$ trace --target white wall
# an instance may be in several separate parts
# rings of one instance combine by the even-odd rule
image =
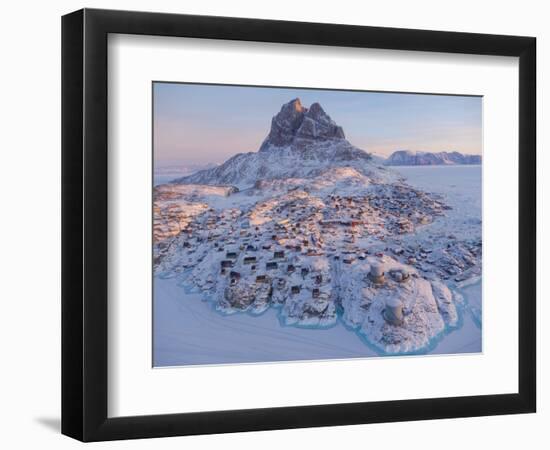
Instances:
[[[453,2],[431,1],[365,1],[341,0],[337,2],[282,0],[270,2],[235,0],[204,0],[196,2],[126,0],[98,1],[90,0],[84,3],[72,1],[42,2],[4,2],[0,22],[1,41],[0,98],[2,157],[0,181],[2,198],[1,245],[2,303],[5,307],[0,314],[1,369],[0,374],[0,442],[4,448],[74,448],[78,443],[59,434],[60,400],[60,69],[60,15],[82,7],[150,10],[186,13],[343,23],[537,36],[538,40],[539,206],[539,229],[550,226],[547,207],[542,211],[542,197],[548,198],[550,182],[542,182],[543,168],[548,176],[550,157],[542,150],[549,131],[544,128],[543,103],[549,104],[548,74],[550,62],[550,31],[543,1],[469,1]],[[184,445],[194,448],[274,448],[307,445],[328,449],[335,446],[396,447],[402,445],[410,449],[482,447],[501,448],[544,448],[550,441],[547,432],[550,415],[550,395],[545,383],[539,383],[539,414],[530,415],[403,423],[167,439],[98,444],[102,448],[113,445],[123,448],[178,448]],[[539,301],[539,381],[549,376],[549,356],[542,355],[550,341],[550,329],[540,327],[550,308]],[[539,235],[539,277],[549,266],[540,256],[550,240]],[[539,284],[539,300],[548,292],[548,281]]]

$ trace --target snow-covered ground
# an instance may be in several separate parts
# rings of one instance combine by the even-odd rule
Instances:
[[[173,180],[180,177],[192,174],[200,170],[206,169],[216,166],[212,163],[202,164],[182,164],[160,165],[155,164],[153,180],[153,185],[156,186],[166,183],[168,183]]]
[[[482,197],[481,193],[482,185],[482,165],[462,165],[460,166],[416,166],[392,167],[404,176],[409,184],[425,191],[443,194],[447,203],[453,208],[446,213],[446,219],[436,222],[430,226],[429,232],[434,233],[439,231],[454,234],[459,238],[472,237],[472,233],[481,234]]]
[[[282,326],[281,309],[270,308],[260,315],[243,314],[223,315],[208,302],[201,301],[202,296],[185,290],[173,279],[155,278],[154,313],[154,366],[170,366],[200,364],[212,364],[361,357],[371,357],[380,354],[380,349],[372,349],[360,333],[347,329],[340,317],[333,327],[317,329]],[[481,166],[439,166],[435,167],[401,167],[397,170],[407,178],[409,184],[423,190],[443,195],[447,204],[452,207],[446,216],[412,234],[410,239],[438,237],[452,233],[460,239],[481,233]],[[457,326],[449,327],[424,349],[422,353],[456,353],[481,351],[481,281],[457,287],[456,299],[463,297],[463,303],[457,302],[459,318]]]
[[[432,232],[442,231],[442,233],[452,231],[458,238],[473,237],[481,236],[482,228],[480,224],[482,219],[482,165],[462,166],[420,166],[398,167],[393,168],[405,176],[409,184],[421,189],[442,194],[452,209],[448,211],[445,219],[430,226]],[[464,337],[465,352],[481,351],[482,297],[482,283],[480,278],[475,278],[458,284],[457,294],[465,299],[462,310],[464,323],[462,329],[446,337],[438,346],[442,353],[457,351],[454,343],[457,334]],[[456,343],[461,346],[461,341]]]

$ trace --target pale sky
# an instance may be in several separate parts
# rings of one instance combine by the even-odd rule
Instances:
[[[469,154],[482,154],[482,97],[324,90],[206,85],[154,82],[154,157],[156,167],[178,164],[220,163],[237,153],[257,151],[269,131],[271,120],[284,103],[298,97],[306,108],[315,102],[319,102],[327,114],[343,128],[347,139],[354,145],[366,151],[385,156],[396,150],[431,151],[456,151]]]

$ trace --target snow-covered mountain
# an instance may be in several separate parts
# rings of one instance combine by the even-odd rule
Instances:
[[[400,150],[395,152],[383,163],[388,166],[403,166],[426,165],[468,165],[481,164],[481,155],[468,155],[457,152],[439,152],[435,153],[427,152],[415,152],[407,150]]]
[[[283,105],[279,113],[273,117],[270,132],[263,142],[258,152],[242,153],[234,156],[219,166],[177,179],[173,183],[196,184],[250,186],[259,180],[290,178],[309,178],[317,176],[330,168],[343,167],[350,167],[373,179],[387,179],[395,175],[383,167],[368,153],[352,145],[345,137],[343,129],[334,122],[318,103],[314,103],[308,109],[301,104],[300,99],[296,98]]]

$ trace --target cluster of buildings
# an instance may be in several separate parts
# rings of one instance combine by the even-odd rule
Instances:
[[[444,248],[407,244],[403,238],[442,215],[447,207],[439,199],[412,188],[396,184],[384,184],[353,194],[343,195],[332,193],[314,195],[303,190],[295,189],[254,203],[249,207],[213,208],[204,201],[190,202],[188,198],[172,203],[173,199],[157,199],[154,206],[154,263],[157,271],[191,272],[193,284],[216,295],[219,304],[228,310],[255,308],[260,311],[275,303],[286,304],[289,298],[302,319],[305,313],[318,317],[335,316],[335,310],[330,308],[338,294],[339,274],[348,267],[374,257],[382,261],[386,255],[425,274],[458,281],[477,268],[481,253],[481,241],[468,243],[449,241]],[[392,280],[400,282],[408,278],[407,272],[391,274]]]

